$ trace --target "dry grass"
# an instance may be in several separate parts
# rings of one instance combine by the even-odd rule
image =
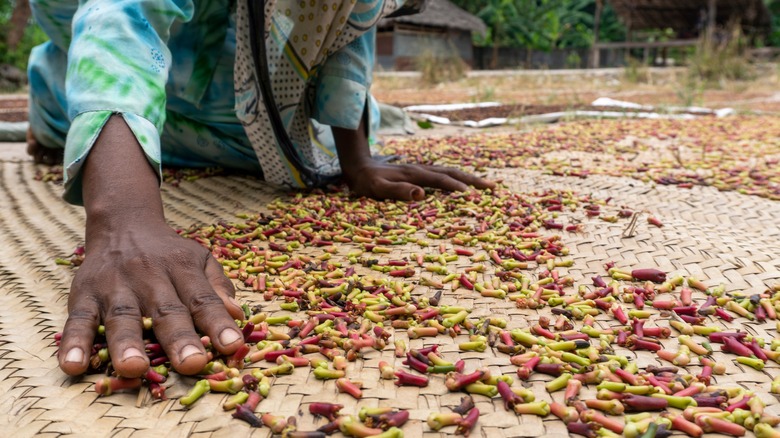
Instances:
[[[457,54],[447,54],[444,56],[438,54],[433,50],[428,49],[423,51],[415,60],[416,69],[421,73],[423,84],[432,85],[457,81],[465,78],[468,66]]]
[[[741,110],[780,111],[780,95],[777,91],[780,84],[780,72],[776,65],[759,66],[761,72],[750,80],[736,80],[725,78],[719,81],[717,88],[702,87],[699,93],[695,83],[691,86],[686,68],[648,68],[646,72],[650,79],[642,83],[628,82],[621,70],[595,72],[584,70],[564,75],[551,71],[509,72],[487,76],[480,72],[472,72],[462,79],[432,86],[420,95],[420,76],[397,76],[390,74],[377,75],[371,90],[380,101],[391,103],[443,103],[489,101],[497,101],[508,104],[550,104],[571,105],[590,102],[598,97],[604,96],[646,104],[671,106],[691,103],[713,107],[731,107]]]

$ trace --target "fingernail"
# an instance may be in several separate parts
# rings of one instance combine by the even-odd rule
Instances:
[[[128,348],[123,352],[122,362],[135,358],[139,358],[143,359],[145,357],[144,356],[141,351],[136,348]]]
[[[182,349],[180,354],[182,363],[184,361],[190,357],[196,355],[202,355],[202,354],[201,350],[197,347],[193,345],[187,345]]]
[[[242,336],[235,330],[229,329],[225,329],[220,333],[219,338],[220,342],[224,345],[229,345],[239,340]]]
[[[237,307],[239,307],[240,309],[241,306],[238,301],[234,298],[233,297],[229,297],[229,302]]]
[[[425,194],[424,193],[421,189],[417,188],[415,188],[411,190],[410,194],[412,199],[417,199],[423,196]]]
[[[65,363],[82,363],[84,356],[83,351],[79,348],[72,348],[67,354],[65,358]]]

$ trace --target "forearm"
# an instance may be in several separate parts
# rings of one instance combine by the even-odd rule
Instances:
[[[341,167],[345,175],[349,177],[352,170],[371,160],[371,153],[368,141],[366,125],[366,118],[365,111],[356,130],[346,128],[332,127],[336,149]]]
[[[243,311],[233,299],[234,288],[220,266],[207,250],[195,241],[181,237],[165,223],[157,176],[123,116],[115,114],[105,123],[82,169],[84,202],[87,215],[86,236],[88,255],[76,274],[68,298],[68,317],[61,340],[59,358],[61,368],[72,376],[87,371],[89,355],[99,323],[104,326],[108,349],[117,374],[128,377],[141,377],[149,366],[142,335],[142,316],[154,318],[154,331],[173,367],[183,374],[195,374],[204,367],[208,359],[196,328],[209,337],[222,355],[231,355],[244,341],[234,321],[243,317]]]
[[[150,164],[134,135],[120,115],[114,115],[109,119],[95,143],[83,169],[83,184],[82,191],[87,218],[87,228],[86,232],[87,244],[92,239],[123,231],[116,228],[130,220],[148,224],[150,222],[164,224],[163,210],[156,171]]]
[[[72,22],[73,34],[68,50],[68,64],[65,84],[68,114],[71,123],[66,141],[64,162],[65,174],[65,200],[77,204],[82,203],[82,167],[108,118],[114,113],[121,113],[137,140],[126,145],[140,144],[149,160],[155,163],[158,171],[161,157],[159,138],[165,121],[166,94],[165,89],[171,63],[171,54],[167,46],[170,29],[175,21],[188,21],[192,14],[192,2],[188,0],[128,0],[120,2],[101,2],[97,0],[81,2]]]

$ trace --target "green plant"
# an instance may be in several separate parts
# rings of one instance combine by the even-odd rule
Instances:
[[[766,39],[762,42],[766,45],[776,47],[780,46],[780,0],[764,0],[770,12],[771,20],[771,31],[766,35]]]
[[[725,35],[717,36],[702,36],[694,52],[688,61],[688,76],[694,76],[708,86],[718,85],[724,80],[745,80],[750,79],[755,75],[744,50],[744,39],[739,25],[735,23],[728,27],[729,31]]]
[[[704,83],[698,76],[689,73],[684,76],[683,80],[676,89],[676,93],[680,101],[683,106],[692,106],[700,102],[703,95],[704,87]]]
[[[415,59],[415,69],[421,72],[423,82],[429,85],[433,85],[445,82],[450,82],[459,80],[465,77],[468,66],[452,47],[444,53],[439,50],[435,50],[431,48],[426,48]]]
[[[625,66],[623,75],[626,81],[633,84],[646,83],[649,81],[649,73],[646,65],[642,62],[634,58],[629,57]]]
[[[577,52],[572,52],[566,57],[565,64],[567,68],[573,69],[580,68],[582,65],[582,60],[580,56]]]
[[[13,23],[11,23],[13,10],[15,6],[15,2],[0,2],[0,64],[8,64],[17,68],[23,71],[26,70],[30,52],[34,46],[41,44],[48,39],[40,27],[31,20],[27,21],[21,38],[13,49],[8,48],[8,35],[12,31]]]
[[[495,100],[496,96],[496,90],[493,86],[487,85],[485,86],[481,85],[477,85],[477,92],[472,96],[471,101],[474,103],[484,102],[491,101]]]

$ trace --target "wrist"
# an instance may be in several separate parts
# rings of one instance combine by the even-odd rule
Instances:
[[[155,209],[143,208],[110,207],[108,208],[88,211],[85,230],[85,238],[87,246],[91,248],[98,246],[124,235],[132,234],[136,232],[148,232],[162,227],[169,228],[162,213]]]
[[[116,115],[111,117],[104,127],[89,154],[84,165],[82,190],[87,221],[87,237],[99,237],[111,232],[122,233],[129,229],[165,224],[158,179],[155,170],[150,166],[142,149],[132,132],[121,117]]]
[[[85,198],[86,223],[88,232],[91,228],[120,232],[139,224],[143,226],[157,224],[165,224],[164,212],[160,193],[155,174],[140,171],[135,180],[127,178],[114,179],[104,175],[100,178],[91,177],[87,180],[92,187],[85,187],[91,194]]]
[[[364,115],[357,129],[352,129],[332,127],[337,152],[342,171],[347,180],[360,174],[366,168],[374,164],[369,145],[365,121],[366,117]]]

